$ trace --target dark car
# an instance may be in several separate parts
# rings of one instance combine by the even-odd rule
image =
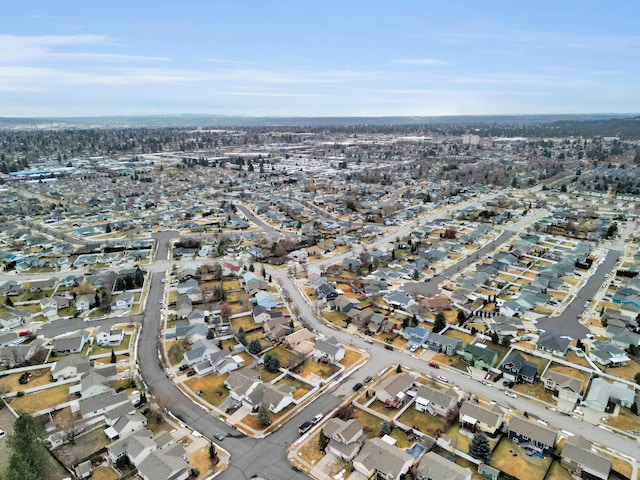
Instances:
[[[385,349],[390,350],[394,350],[394,347],[392,345],[388,344],[386,344],[385,347]]]
[[[363,386],[363,384],[359,382],[357,383],[353,386],[353,390],[356,391],[360,390]]]
[[[299,426],[299,433],[302,434],[303,434],[310,430],[313,425],[311,422],[307,421],[305,422]]]
[[[185,370],[189,369],[189,365],[184,364],[180,366],[179,369],[180,372],[184,372]]]
[[[190,377],[194,376],[197,373],[194,370],[190,370],[187,372],[187,376]]]
[[[370,382],[372,380],[372,376],[367,376],[364,380],[364,382],[365,384]]]

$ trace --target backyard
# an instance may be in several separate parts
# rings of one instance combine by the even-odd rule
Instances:
[[[24,385],[19,383],[19,379],[23,373],[17,373],[6,375],[0,378],[0,389],[5,392],[15,392],[29,388],[32,388],[36,386],[41,386],[52,382],[50,375],[50,369],[39,369],[29,371],[32,375],[28,383]]]
[[[401,423],[426,434],[433,435],[436,430],[443,430],[446,428],[444,420],[439,417],[430,415],[429,413],[423,413],[417,410],[412,406],[408,407],[398,419]]]
[[[295,389],[293,396],[296,401],[301,398],[306,394],[311,391],[312,387],[308,384],[287,375],[276,382],[274,386],[279,387],[282,385],[289,385]]]
[[[31,414],[50,407],[55,407],[70,400],[69,385],[61,385],[37,392],[24,395],[24,396],[12,398],[10,402],[12,408],[19,413],[29,413]]]
[[[525,451],[521,449],[507,438],[503,438],[494,450],[491,458],[490,465],[516,478],[530,480],[543,480],[551,464],[552,459],[549,455],[545,455],[544,460],[536,456],[527,456]]]

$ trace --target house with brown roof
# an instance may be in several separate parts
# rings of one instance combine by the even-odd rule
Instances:
[[[504,420],[504,413],[501,407],[496,404],[486,406],[472,402],[463,402],[459,414],[459,420],[460,426],[474,432],[482,432],[494,438],[501,430]]]
[[[582,392],[583,385],[583,381],[577,378],[566,375],[549,369],[541,379],[543,381],[545,389],[554,392],[559,398],[573,403],[577,402]]]

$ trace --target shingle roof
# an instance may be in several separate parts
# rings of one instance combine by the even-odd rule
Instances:
[[[546,425],[539,423],[538,421],[516,416],[511,419],[509,426],[510,431],[529,438],[544,445],[552,447],[555,443],[557,432],[556,430]]]

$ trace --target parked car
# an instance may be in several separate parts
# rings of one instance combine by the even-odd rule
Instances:
[[[194,376],[197,373],[194,370],[190,370],[187,372],[187,376],[190,377]]]
[[[510,391],[506,391],[505,394],[507,396],[513,398],[517,398],[517,395],[514,393]]]
[[[394,350],[394,349],[393,345],[387,344],[385,345],[385,349],[390,350]]]
[[[374,343],[372,339],[369,337],[365,337],[364,341],[367,343],[372,344]]]
[[[225,434],[220,432],[214,432],[213,435],[217,440],[222,441],[224,440],[225,436]]]
[[[438,375],[437,378],[440,381],[444,383],[448,383],[448,381],[447,377],[446,377],[442,375]]]
[[[372,380],[372,376],[367,376],[366,378],[365,376],[364,382],[365,384],[370,382]]]
[[[323,414],[317,414],[311,421],[313,425],[314,425],[320,422],[323,418],[324,417]]]
[[[179,367],[179,371],[182,372],[187,371],[185,370],[189,369],[189,365],[184,364]]]
[[[354,391],[356,391],[360,390],[363,386],[363,384],[359,382],[357,383],[352,387]]]
[[[301,435],[305,433],[311,429],[313,425],[310,421],[307,421],[305,422],[299,426],[299,434],[301,434]]]
[[[428,362],[428,366],[432,367],[433,368],[439,368],[439,364],[435,361],[431,360]]]

